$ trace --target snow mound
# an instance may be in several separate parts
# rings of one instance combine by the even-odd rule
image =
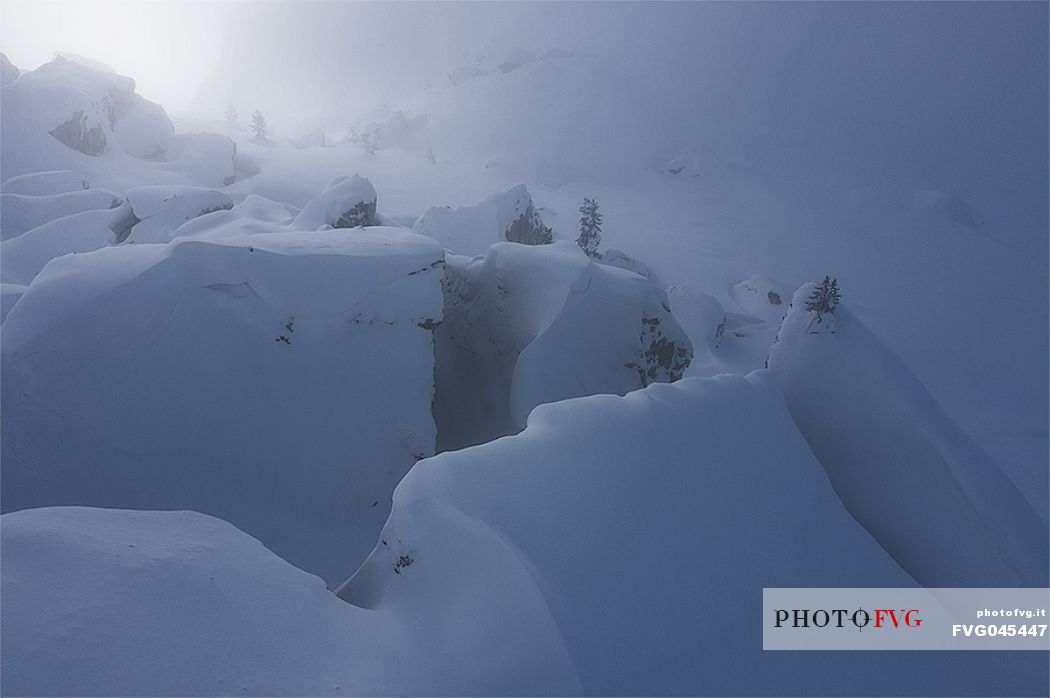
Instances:
[[[362,226],[370,226],[375,225],[377,197],[376,190],[368,179],[356,175],[352,177],[340,176],[335,179],[319,194],[307,203],[294,221],[294,227],[306,230],[317,229],[323,226],[331,226],[337,228],[352,228]]]
[[[289,232],[205,240],[181,238],[168,245],[122,245],[52,260],[13,306],[2,327],[4,511],[66,503],[137,508],[190,508],[222,517],[258,537],[290,561],[331,581],[345,578],[373,545],[394,485],[415,460],[434,452],[435,429],[431,409],[434,379],[433,328],[442,318],[440,245],[402,229],[372,228],[347,236],[344,231]],[[42,228],[3,244],[13,245],[34,236]]]
[[[3,193],[31,196],[48,196],[89,189],[91,184],[79,173],[69,170],[35,172],[10,178],[3,182],[2,189]]]
[[[137,221],[129,204],[125,201],[110,199],[110,203],[119,202],[117,206],[111,208],[84,211],[50,221],[12,239],[0,242],[0,268],[6,280],[15,280],[24,284],[30,283],[49,261],[65,254],[87,252],[116,244],[126,237],[131,228]],[[103,191],[91,189],[85,192]],[[113,197],[107,191],[106,197]]]
[[[915,584],[847,513],[796,428],[777,389],[764,374],[656,384],[623,397],[593,396],[538,407],[521,435],[430,458],[416,465],[395,490],[393,511],[369,560],[338,592],[344,599],[379,612],[429,619],[455,648],[472,647],[476,666],[549,667],[551,648],[565,648],[584,695],[803,695],[826,691],[846,695],[859,685],[876,694],[1025,691],[1044,684],[1045,658],[1032,657],[1031,685],[979,653],[762,652],[760,623],[740,621],[759,612],[762,586],[911,586]],[[498,687],[497,695],[517,692],[511,683]],[[557,693],[575,693],[568,684]]]
[[[138,221],[131,229],[128,240],[135,243],[168,242],[175,236],[175,231],[184,223],[196,217],[219,211],[233,209],[233,200],[228,194],[216,190],[175,185],[156,185],[128,190],[126,197]]]
[[[535,209],[532,198],[525,185],[517,185],[509,190],[489,197],[477,205],[457,208],[445,207],[430,208],[417,220],[413,227],[416,232],[438,240],[449,250],[457,254],[482,255],[494,243],[508,241],[534,245],[551,242],[552,234]]]
[[[44,196],[31,196],[9,193],[0,194],[0,239],[7,240],[18,236],[45,223],[83,211],[116,208],[121,204],[121,198],[112,192],[102,189],[90,189],[84,188],[63,193]]]
[[[543,402],[599,392],[623,393],[655,381],[674,380],[692,356],[688,341],[667,310],[663,294],[647,278],[595,263],[573,243],[565,241],[541,247],[502,243],[492,246],[484,258],[448,257],[444,284],[445,320],[436,333],[438,369],[435,411],[445,449],[477,443],[521,429],[531,408]]]
[[[793,417],[850,512],[917,581],[928,587],[999,587],[1047,585],[1047,528],[1009,479],[991,458],[954,422],[906,365],[842,304],[821,323],[803,305],[817,285],[807,284],[796,292],[775,344],[770,349],[768,364],[786,398]]]
[[[8,513],[2,516],[2,632],[0,644],[5,660],[0,689],[6,695],[284,695],[291,696],[354,695],[500,695],[512,690],[539,696],[580,692],[564,648],[527,646],[532,657],[544,656],[544,672],[503,657],[488,637],[472,639],[431,621],[431,613],[408,617],[357,608],[336,598],[321,581],[280,559],[254,539],[221,520],[188,511],[159,512],[62,507]],[[504,619],[532,632],[537,641],[548,641],[554,631],[545,617],[527,617],[528,606]]]

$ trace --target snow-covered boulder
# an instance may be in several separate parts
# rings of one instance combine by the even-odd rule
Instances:
[[[525,185],[518,185],[505,192],[493,195],[475,206],[453,208],[449,207],[436,207],[428,209],[416,222],[413,227],[416,232],[433,238],[444,244],[447,249],[458,254],[477,255],[484,254],[490,245],[503,241],[517,242],[531,245],[546,244],[552,241],[552,232],[543,222],[536,210],[531,197]]]
[[[0,52],[0,87],[4,87],[12,83],[19,78],[20,72],[18,68],[10,61],[6,55]]]
[[[484,258],[448,257],[445,282],[445,322],[437,329],[438,387],[435,411],[445,449],[477,443],[521,429],[531,408],[544,402],[593,393],[623,393],[654,382],[678,379],[692,354],[689,342],[667,309],[664,294],[647,279],[625,271],[596,264],[572,242],[560,242],[549,246],[493,245]]]
[[[1028,677],[978,653],[813,652],[763,652],[759,616],[763,586],[911,586],[915,584],[843,507],[795,426],[775,385],[763,374],[656,384],[623,397],[594,396],[538,407],[519,436],[429,458],[412,469],[395,491],[393,511],[369,560],[338,593],[353,603],[400,617],[425,618],[454,652],[468,653],[472,670],[519,673],[526,667],[565,675],[567,660],[579,683],[560,686],[555,693],[593,695],[808,695],[820,692],[848,695],[859,686],[878,694],[1033,692],[1045,684],[1045,657],[1027,657]],[[495,685],[495,695],[519,693],[515,684]]]
[[[84,211],[117,208],[123,200],[117,194],[103,189],[80,189],[63,193],[44,196],[32,196],[6,193],[0,194],[0,240],[7,240],[18,236],[45,223]]]
[[[28,285],[51,259],[72,253],[88,252],[118,243],[127,237],[133,225],[138,222],[127,201],[110,199],[116,206],[83,211],[47,222],[11,239],[0,242],[0,269],[6,279],[13,279]],[[84,192],[104,191],[92,189]],[[107,198],[113,195],[107,192]]]
[[[230,520],[294,563],[333,582],[348,575],[371,548],[386,511],[393,486],[414,461],[434,452],[435,428],[431,412],[434,378],[432,328],[442,320],[441,246],[402,229],[373,227],[348,236],[342,231],[299,231],[206,240],[182,239],[167,245],[121,245],[52,260],[22,295],[2,324],[4,511],[58,504],[197,510]],[[33,236],[39,229],[3,244],[12,245]]]
[[[325,226],[337,228],[350,228],[375,225],[376,221],[377,192],[368,179],[356,175],[352,177],[340,176],[335,179],[319,194],[306,204],[294,222],[295,227],[306,230],[313,230]]]
[[[28,173],[10,178],[4,181],[0,190],[5,193],[33,196],[48,196],[89,189],[91,185],[84,176],[77,172],[70,170],[55,170]]]
[[[770,348],[768,366],[785,394],[792,416],[850,512],[908,572],[926,587],[999,587],[1047,585],[1047,527],[996,463],[955,423],[900,358],[885,345],[843,304],[817,322],[817,313],[805,310],[805,302],[817,286],[808,283],[796,292],[775,344]]]
[[[156,185],[128,190],[126,197],[138,221],[131,229],[127,240],[134,243],[157,242],[169,242],[182,224],[196,217],[219,211],[233,209],[233,200],[227,193],[211,189],[173,185]]]
[[[4,93],[5,111],[10,110],[24,123],[31,122],[32,127],[45,130],[68,147],[88,155],[99,155],[111,148],[113,140],[129,154],[138,157],[154,156],[162,154],[174,129],[163,108],[144,99],[136,93],[134,79],[90,67],[58,56],[52,61],[22,75]]]

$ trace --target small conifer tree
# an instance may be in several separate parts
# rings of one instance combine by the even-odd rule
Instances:
[[[837,279],[831,279],[826,275],[823,281],[813,292],[805,302],[805,306],[806,310],[817,314],[816,322],[820,322],[824,313],[834,314],[836,308],[841,299],[840,293],[837,284]]]
[[[252,116],[251,130],[255,133],[255,139],[260,142],[268,141],[267,134],[268,127],[264,115],[257,109]]]
[[[234,122],[238,121],[238,113],[235,107],[232,103],[229,103],[226,108],[225,113],[225,117],[227,121]]]
[[[580,233],[577,239],[577,243],[589,257],[599,257],[598,249],[601,238],[601,226],[604,219],[599,211],[599,205],[596,199],[590,198],[585,198],[583,204],[578,210],[581,214],[580,225]]]

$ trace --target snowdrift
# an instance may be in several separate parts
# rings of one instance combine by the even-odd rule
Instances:
[[[393,486],[412,463],[434,451],[432,327],[442,320],[441,249],[435,242],[398,228],[229,236],[216,241],[180,240],[168,245],[123,245],[52,260],[17,301],[2,325],[3,408],[3,510],[61,504],[147,508],[190,508],[219,516],[250,532],[296,565],[336,582],[347,576],[366,555],[383,520]]]
[[[692,353],[690,342],[669,312],[663,292],[642,276],[593,262],[572,242],[559,242],[552,245],[532,246],[504,243],[493,245],[483,259],[449,256],[444,281],[445,321],[436,331],[437,389],[435,412],[441,439],[440,450],[472,445],[522,429],[531,409],[539,404],[594,393],[625,393],[653,382],[677,380],[688,363]]]
[[[805,311],[805,301],[817,286],[808,283],[797,291],[768,359],[769,368],[784,392],[793,417],[850,512],[863,524],[891,555],[923,585],[931,587],[1047,586],[1047,528],[1011,481],[986,453],[952,420],[905,364],[843,306],[817,323],[817,313]]]
[[[1045,687],[1045,656],[1022,659],[1030,684],[976,653],[763,653],[757,614],[763,586],[909,586],[915,584],[847,513],[794,425],[774,383],[761,373],[653,385],[624,397],[594,396],[537,407],[523,433],[457,452],[444,453],[416,465],[396,489],[392,514],[370,559],[338,592],[355,604],[406,617],[426,617],[452,648],[469,650],[475,666],[503,663],[538,669],[548,666],[550,648],[565,647],[586,695],[746,694],[759,695],[848,694],[860,686],[873,693],[998,693]],[[499,693],[516,692],[509,683]]]

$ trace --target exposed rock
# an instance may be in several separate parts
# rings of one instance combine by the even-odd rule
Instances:
[[[106,151],[107,141],[104,131],[99,125],[89,126],[87,116],[82,109],[73,113],[72,118],[49,131],[52,136],[71,148],[88,155],[99,155]]]

